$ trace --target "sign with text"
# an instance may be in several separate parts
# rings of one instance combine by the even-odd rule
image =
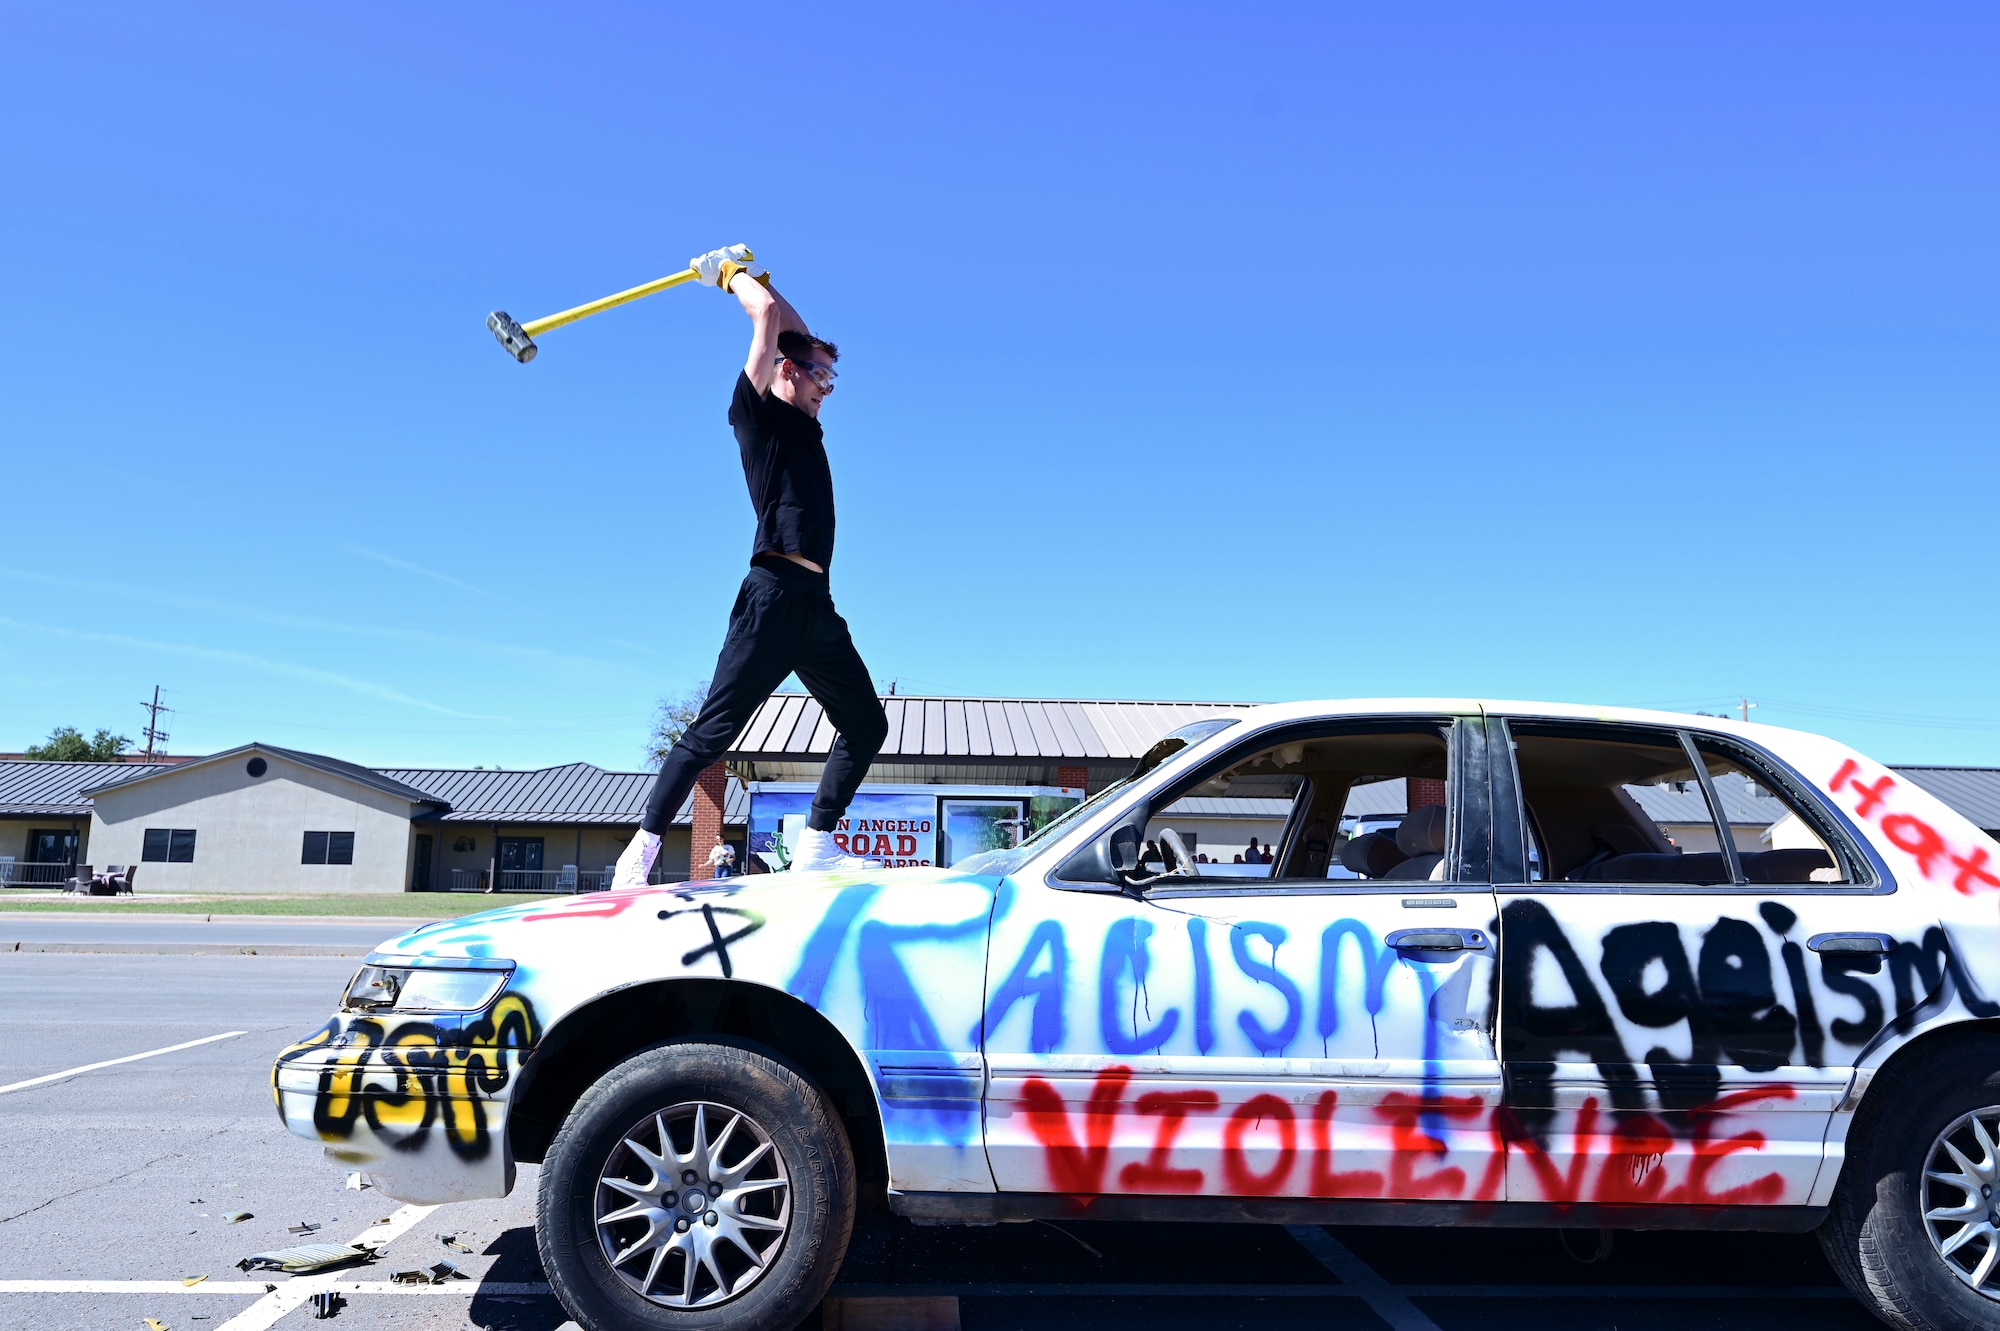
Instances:
[[[879,860],[887,867],[928,866],[937,863],[936,798],[927,794],[857,794],[833,833],[835,842],[847,853]],[[759,792],[751,795],[749,835],[751,853],[759,855],[775,870],[789,864],[799,829],[803,827],[813,799],[810,792]]]

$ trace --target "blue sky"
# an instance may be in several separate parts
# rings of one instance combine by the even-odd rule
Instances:
[[[137,702],[164,684],[181,753],[262,740],[378,763],[637,766],[654,701],[708,675],[749,547],[752,521],[724,411],[747,331],[727,297],[685,288],[547,335],[531,367],[507,359],[481,325],[495,306],[527,319],[670,271],[713,244],[750,242],[813,326],[843,346],[841,387],[824,413],[841,505],[834,592],[874,673],[907,692],[1240,699],[1463,693],[1721,710],[1747,695],[1758,719],[1831,732],[1889,761],[2000,763],[1993,555],[2000,342],[2000,88],[1990,69],[2000,12],[1976,5],[810,7],[761,11],[753,29],[716,7],[44,5],[0,7],[0,93],[11,129],[0,196],[0,427],[12,493],[0,574],[0,750],[68,724],[138,733]]]

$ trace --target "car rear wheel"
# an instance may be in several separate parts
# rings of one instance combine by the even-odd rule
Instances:
[[[1849,1288],[1890,1325],[1910,1331],[1987,1331],[2000,1325],[2000,1040],[1981,1036],[1956,1039],[1916,1063],[1887,1069],[1876,1078],[1850,1141],[1842,1177],[1820,1237],[1831,1262]]]
[[[695,1330],[787,1331],[808,1315],[829,1286],[845,1254],[855,1212],[854,1165],[847,1137],[825,1096],[799,1072],[764,1052],[690,1040],[649,1049],[608,1072],[580,1098],[550,1147],[540,1180],[537,1237],[543,1264],[559,1300],[585,1331]]]

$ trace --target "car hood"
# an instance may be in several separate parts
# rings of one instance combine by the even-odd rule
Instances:
[[[414,929],[382,943],[374,955],[416,960],[507,959],[516,965],[508,991],[531,1004],[533,1029],[545,1030],[566,1012],[607,991],[667,978],[731,979],[786,990],[818,1008],[853,956],[849,941],[873,927],[897,935],[912,929],[950,945],[977,980],[983,964],[985,932],[1002,879],[929,867],[851,872],[787,873],[604,892],[521,903]]]

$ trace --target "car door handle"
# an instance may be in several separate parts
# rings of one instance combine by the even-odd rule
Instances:
[[[1412,951],[1447,951],[1484,950],[1487,945],[1486,936],[1478,930],[1441,928],[1417,928],[1394,931],[1387,936],[1386,942],[1392,949]]]
[[[1895,941],[1887,934],[1873,933],[1824,933],[1810,936],[1807,946],[1815,952],[1878,955],[1889,953]]]

